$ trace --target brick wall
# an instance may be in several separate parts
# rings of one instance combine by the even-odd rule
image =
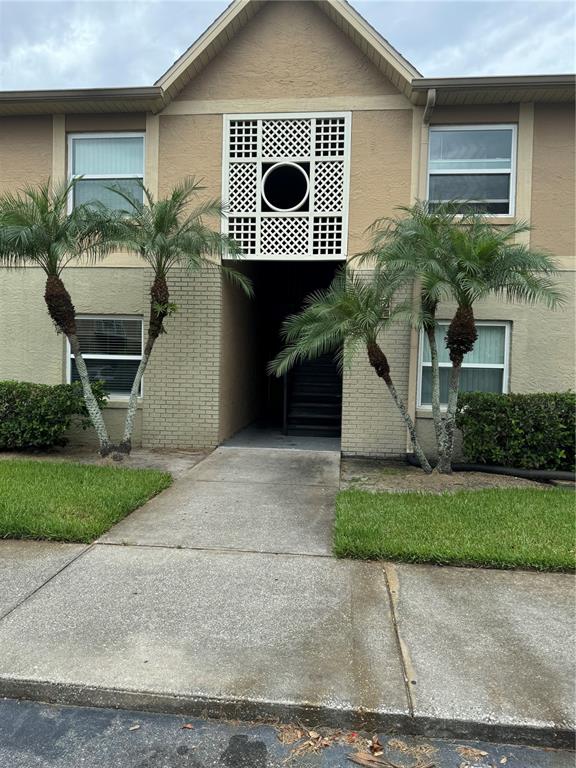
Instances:
[[[219,414],[220,321],[221,309],[221,281],[217,270],[206,270],[190,275],[185,270],[175,269],[169,276],[171,300],[177,304],[179,310],[165,322],[167,333],[158,339],[145,376],[144,386],[142,443],[145,448],[199,448],[214,447],[218,442]],[[150,285],[150,273],[147,271],[147,285]]]
[[[358,351],[350,365],[345,368],[343,382],[342,440],[341,449],[344,454],[351,455],[397,456],[405,454],[407,433],[403,420],[384,382],[376,374],[368,362],[366,351],[363,346]],[[408,397],[411,329],[409,323],[403,321],[392,324],[381,336],[379,342],[389,361],[392,379],[401,398],[407,403]]]

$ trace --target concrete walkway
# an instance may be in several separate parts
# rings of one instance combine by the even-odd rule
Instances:
[[[258,716],[300,717],[314,723],[400,730],[405,732],[569,745],[574,724],[574,672],[572,648],[574,581],[572,575],[508,572],[340,561],[329,556],[334,501],[339,479],[337,452],[224,447],[181,476],[172,487],[90,546],[0,542],[1,577],[9,582],[0,607],[0,696],[34,698],[44,701],[250,718]]]

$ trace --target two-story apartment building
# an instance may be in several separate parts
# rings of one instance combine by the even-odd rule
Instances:
[[[257,296],[251,302],[213,271],[192,275],[175,272],[170,287],[179,311],[167,321],[168,333],[158,341],[144,381],[135,441],[147,447],[213,447],[259,417],[281,425],[292,415],[292,428],[330,435],[341,421],[341,449],[348,453],[395,455],[406,452],[406,431],[385,389],[361,354],[340,381],[327,362],[297,374],[302,378],[285,386],[266,377],[264,366],[278,348],[278,324],[311,290],[327,284],[337,267],[367,244],[365,230],[374,220],[416,200],[474,199],[498,225],[526,219],[534,227],[525,240],[554,254],[561,267],[561,281],[569,299],[562,312],[490,301],[478,305],[479,337],[474,353],[465,361],[464,387],[502,392],[555,391],[573,387],[575,230],[574,76],[426,79],[347,4],[338,0],[300,2],[236,0],[152,87],[0,93],[0,191],[15,191],[24,184],[82,176],[71,201],[109,200],[111,180],[133,191],[138,178],[160,197],[187,174],[203,178],[206,196],[223,198],[229,209],[222,226],[240,243],[245,255],[241,266],[253,279]],[[106,415],[114,434],[120,430],[131,380],[142,351],[142,335],[148,303],[149,275],[138,257],[123,252],[91,266],[69,266],[64,277],[81,319],[81,331],[91,372],[107,381],[112,396]],[[66,341],[56,334],[43,304],[43,276],[38,269],[3,272],[0,308],[0,378],[57,383],[75,376]],[[408,402],[424,444],[431,446],[429,361],[418,333],[407,325],[396,327],[384,342],[399,391]]]

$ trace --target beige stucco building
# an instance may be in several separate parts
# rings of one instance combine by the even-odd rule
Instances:
[[[407,452],[407,433],[385,389],[361,354],[339,381],[328,361],[300,372],[285,386],[266,377],[265,364],[278,347],[278,324],[312,290],[327,284],[335,269],[367,244],[365,230],[374,220],[418,199],[476,199],[498,225],[526,219],[533,227],[526,241],[553,252],[561,267],[561,282],[570,299],[562,311],[504,304],[495,300],[477,306],[481,337],[465,372],[466,387],[501,391],[557,391],[573,387],[575,230],[574,76],[425,79],[347,4],[336,0],[301,2],[237,0],[152,87],[116,89],[0,93],[0,192],[81,174],[76,199],[106,198],[109,180],[128,186],[141,177],[154,195],[162,195],[187,174],[203,178],[206,196],[224,198],[229,212],[222,225],[244,248],[243,268],[253,279],[257,297],[251,302],[213,271],[194,275],[174,272],[170,287],[179,311],[167,321],[168,334],[159,340],[144,380],[135,441],[147,447],[213,447],[255,420],[319,435],[340,432],[345,453],[397,455]],[[91,371],[109,381],[112,396],[106,414],[113,436],[119,435],[126,406],[126,391],[141,351],[141,336],[148,305],[149,275],[135,255],[116,254],[92,266],[69,266],[64,277],[81,319]],[[0,311],[0,378],[59,384],[75,374],[64,339],[55,333],[43,301],[43,274],[37,269],[3,271]],[[399,391],[408,402],[425,445],[432,448],[426,351],[415,330],[398,325],[384,341]],[[442,317],[450,320],[450,307],[442,307]]]

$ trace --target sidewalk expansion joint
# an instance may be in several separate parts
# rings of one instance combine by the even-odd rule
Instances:
[[[0,615],[0,622],[2,621],[10,615],[37,593],[75,562],[82,557],[94,547],[95,543],[94,541],[93,543],[88,545],[80,552],[73,557],[57,570],[47,579],[38,586],[25,595],[25,596],[9,609]]]
[[[398,596],[398,586],[396,577],[389,574],[385,563],[382,568],[390,605],[390,609],[394,634],[401,663],[408,708],[410,717],[414,718],[414,703],[411,686],[416,682],[415,678],[405,645],[401,637],[396,612],[396,607]]]
[[[170,549],[177,550],[215,553],[228,554],[244,554],[267,555],[314,558],[335,559],[332,554],[312,553],[270,550],[258,550],[244,549],[229,547],[205,547],[185,545],[156,544],[132,542],[97,541],[92,546],[103,546],[125,548],[137,548]]]

